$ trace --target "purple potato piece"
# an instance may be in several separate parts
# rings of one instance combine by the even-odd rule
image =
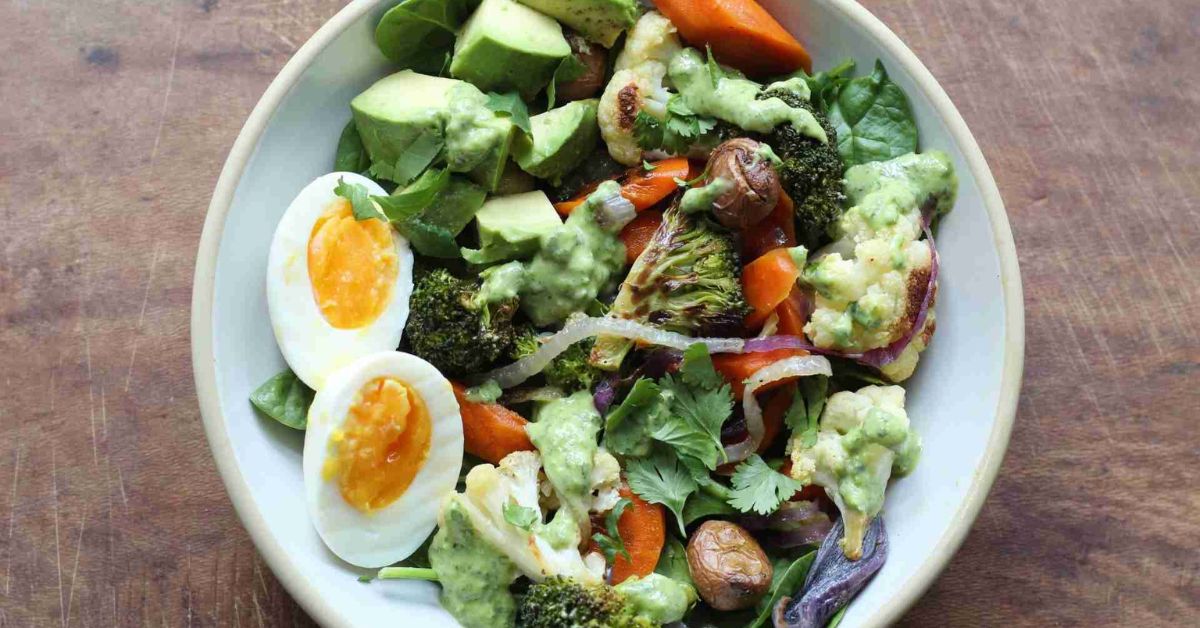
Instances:
[[[846,558],[839,544],[844,532],[843,524],[840,518],[826,537],[806,578],[802,594],[795,598],[781,598],[773,612],[775,628],[821,628],[841,608],[850,602],[865,586],[887,560],[887,537],[882,518],[877,516],[869,526],[863,542],[863,555],[858,561],[852,561]]]
[[[606,414],[609,409],[613,404],[616,398],[615,375],[601,380],[597,385],[593,394],[593,400],[595,408],[602,414]]]

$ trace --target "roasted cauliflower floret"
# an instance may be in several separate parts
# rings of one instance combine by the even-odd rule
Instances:
[[[845,193],[852,205],[837,222],[837,240],[819,251],[804,270],[803,279],[816,293],[815,308],[804,331],[816,346],[850,353],[860,353],[883,348],[905,339],[917,325],[933,271],[933,252],[928,240],[923,239],[923,222],[951,208],[958,183],[948,157],[943,152],[933,151],[852,167],[845,174]],[[936,294],[935,283],[924,322],[897,359],[881,367],[881,373],[896,383],[910,377],[917,365],[919,353],[928,345],[935,328],[932,309]]]
[[[641,163],[643,152],[635,138],[634,125],[639,112],[643,111],[661,120],[666,116],[666,104],[672,94],[664,85],[668,62],[682,47],[674,25],[659,13],[651,11],[644,14],[627,36],[625,47],[616,59],[613,76],[601,96],[598,112],[598,124],[603,138],[613,159],[625,165],[632,166]]]
[[[880,511],[884,502],[885,490],[890,477],[900,477],[911,472],[918,460],[921,448],[920,438],[911,428],[904,406],[905,390],[898,386],[867,386],[856,392],[842,391],[830,397],[821,415],[816,433],[808,431],[794,433],[788,447],[792,462],[791,476],[806,485],[815,484],[824,488],[841,513],[846,533],[841,541],[844,554],[855,561],[861,554],[863,537],[871,521]]]

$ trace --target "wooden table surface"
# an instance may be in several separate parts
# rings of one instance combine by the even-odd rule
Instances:
[[[194,256],[210,194],[224,159],[246,116],[273,76],[301,43],[343,3],[333,0],[5,0],[0,8],[0,516],[0,626],[44,626],[309,624],[303,612],[274,579],[233,513],[204,439],[190,369],[188,324]],[[972,532],[950,566],[904,621],[909,625],[1193,625],[1200,611],[1200,284],[1193,269],[1200,265],[1200,5],[1194,0],[979,0],[872,0],[865,2],[917,52],[955,101],[986,154],[1005,199],[1020,256],[1027,311],[1026,375],[1017,421],[1000,476]]]

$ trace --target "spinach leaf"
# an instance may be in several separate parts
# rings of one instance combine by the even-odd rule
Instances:
[[[386,197],[373,197],[389,220],[421,255],[453,259],[462,255],[455,238],[470,222],[483,203],[487,193],[482,188],[443,169],[429,169],[409,186]]]
[[[376,44],[384,55],[402,69],[410,68],[421,73],[434,74],[443,66],[444,59],[453,49],[456,33],[478,3],[478,0],[404,0],[385,13],[375,31]]]
[[[854,59],[847,59],[830,70],[818,72],[812,75],[802,75],[810,90],[810,101],[818,111],[825,113],[836,99],[838,91],[849,79],[856,67]]]
[[[511,92],[500,94],[489,92],[485,106],[496,113],[507,115],[514,125],[528,135],[531,134],[531,126],[528,108],[517,92]]]
[[[656,567],[655,572],[679,582],[694,586],[694,582],[691,576],[685,548],[681,541],[673,536],[668,536]]]
[[[563,59],[563,60],[556,69],[552,79],[548,86],[546,91],[547,97],[547,109],[553,109],[556,103],[556,95],[557,85],[561,83],[568,83],[577,79],[585,73],[588,68],[580,61],[576,55],[573,54]]]
[[[770,624],[773,610],[775,606],[782,597],[796,595],[800,590],[816,556],[815,549],[788,564],[786,561],[778,561],[775,565],[772,581],[768,594],[761,599],[756,607],[759,615],[745,628],[760,628]]]
[[[340,136],[335,153],[334,170],[339,171],[361,173],[367,170],[370,166],[370,160],[367,154],[356,125],[352,118],[344,128]]]
[[[847,167],[868,162],[888,160],[918,150],[918,136],[916,124],[907,98],[903,90],[889,79],[881,61],[877,61],[872,75],[847,80],[838,90],[836,99],[829,105],[828,116],[837,132],[839,153]]]
[[[729,516],[737,514],[737,510],[730,506],[726,500],[716,496],[705,490],[700,490],[690,496],[687,501],[683,510],[684,525],[690,525],[696,521],[705,518],[715,516]]]
[[[306,430],[308,410],[313,400],[314,391],[309,388],[289,369],[285,369],[265,382],[251,393],[250,398],[252,405],[264,414],[290,428],[301,430]]]
[[[844,606],[835,613],[826,626],[826,628],[837,628],[840,624],[849,606],[849,605]]]

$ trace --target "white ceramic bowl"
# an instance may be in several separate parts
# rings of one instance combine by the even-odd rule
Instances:
[[[339,12],[298,51],[268,88],[237,139],[216,186],[198,252],[192,311],[193,362],[199,401],[212,451],[238,514],[276,576],[317,621],[332,626],[402,625],[409,626],[454,626],[454,621],[438,606],[436,586],[417,582],[358,583],[358,572],[328,552],[307,519],[301,473],[302,434],[256,416],[246,398],[257,385],[283,367],[268,318],[264,288],[267,254],[274,227],[291,199],[306,183],[330,170],[336,140],[349,115],[348,101],[390,69],[373,44],[373,27],[392,1],[356,0]],[[1016,255],[1002,202],[984,159],[960,115],[925,67],[891,31],[859,5],[848,0],[764,1],[773,14],[808,46],[819,69],[851,56],[868,69],[878,57],[910,97],[921,132],[921,147],[945,149],[953,158],[961,180],[958,204],[940,228],[941,277],[936,338],[908,387],[909,413],[925,442],[924,456],[914,474],[890,486],[885,511],[891,540],[889,561],[851,606],[843,626],[881,626],[898,619],[935,578],[966,535],[996,475],[1008,441],[1019,393],[1024,349],[1023,304]]]

